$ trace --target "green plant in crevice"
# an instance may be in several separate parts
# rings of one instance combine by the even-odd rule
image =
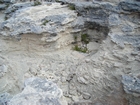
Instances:
[[[70,10],[75,10],[75,6],[70,4],[68,6]]]
[[[45,24],[49,22],[49,20],[45,20],[42,24],[43,25],[47,25]]]
[[[76,44],[77,42],[78,37],[75,35],[74,36],[74,40]]]
[[[77,45],[76,44],[73,48],[73,50],[84,53],[87,53],[88,49],[86,48],[88,47],[82,48]]]
[[[82,34],[81,37],[81,41],[85,43],[86,44],[90,43],[89,42],[89,39],[87,34]]]
[[[59,0],[55,0],[55,2],[61,2]]]
[[[10,4],[6,4],[6,8],[8,8]]]
[[[4,16],[5,21],[9,18],[5,16],[5,18]]]
[[[75,45],[73,49],[73,50],[85,53],[89,50],[85,47],[86,48],[82,48],[77,45]]]
[[[86,34],[81,34],[81,44],[83,45],[79,46],[78,45],[77,37],[78,39],[77,35],[74,35],[74,42],[75,40],[74,44],[75,44],[73,48],[73,50],[80,52],[87,53],[88,51],[87,45],[89,42],[89,36]]]
[[[38,1],[34,1],[34,6],[37,6],[42,4],[42,3]]]

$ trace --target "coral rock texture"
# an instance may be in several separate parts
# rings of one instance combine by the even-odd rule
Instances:
[[[139,95],[140,61],[140,2],[137,0],[82,0],[59,0],[56,2],[44,2],[40,5],[33,5],[33,2],[22,2],[9,5],[6,10],[1,10],[0,17],[5,16],[0,23],[0,92],[1,94],[0,103],[11,103],[11,105],[15,105],[19,102],[25,105],[31,103],[36,105],[40,99],[40,105],[47,103],[49,105],[52,101],[59,103],[56,97],[60,95],[55,94],[55,99],[49,100],[49,96],[45,89],[49,89],[44,86],[44,82],[50,80],[57,84],[59,88],[61,88],[64,96],[69,105],[139,105],[140,101]],[[25,80],[32,77],[36,77],[38,79],[28,79],[32,81],[25,82],[25,89],[23,84]],[[31,91],[38,94],[34,96],[27,95],[27,99],[24,95],[27,93],[31,94]],[[39,81],[44,81],[38,88]],[[40,93],[42,97],[47,97],[41,99],[39,95]],[[18,98],[22,98],[15,103]],[[33,101],[36,97],[37,101]],[[32,97],[30,101],[30,97]]]

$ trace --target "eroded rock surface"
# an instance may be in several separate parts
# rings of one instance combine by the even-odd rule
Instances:
[[[66,0],[59,3],[44,3],[38,6],[32,6],[21,8],[7,14],[12,16],[7,20],[1,23],[0,47],[0,72],[2,76],[0,78],[0,93],[6,92],[13,95],[22,91],[23,87],[23,81],[28,78],[35,77],[46,78],[56,83],[62,90],[67,102],[71,105],[94,105],[139,105],[140,101],[139,97],[136,97],[132,94],[137,92],[134,88],[130,91],[127,83],[128,79],[121,76],[126,75],[131,78],[130,83],[134,82],[132,77],[139,78],[140,74],[140,34],[139,2],[132,0],[119,2],[115,0],[110,3],[109,0],[95,0],[91,2],[75,2],[75,0],[66,1]],[[76,43],[80,47],[85,47],[89,50],[85,53],[72,50]],[[122,86],[122,78],[124,84],[124,89]],[[81,39],[83,34],[86,39]],[[86,44],[83,42],[87,40]],[[139,85],[137,85],[138,89]]]
[[[124,87],[125,92],[130,93],[128,94],[133,94],[134,96],[139,97],[140,95],[140,79],[135,77],[136,78],[124,75],[123,78],[122,82]]]
[[[57,87],[57,85],[52,82],[45,79],[35,78],[31,78],[25,81],[25,86],[23,90],[20,94],[18,94],[11,99],[8,103],[8,105],[20,105],[18,104],[23,105],[67,105],[67,102],[63,99],[63,95],[62,90]]]

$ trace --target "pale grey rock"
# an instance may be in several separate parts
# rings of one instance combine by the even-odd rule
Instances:
[[[120,6],[121,10],[129,12],[138,12],[139,14],[140,10],[140,2],[134,1],[124,1],[119,3],[119,8]]]
[[[30,2],[25,2],[21,3],[16,3],[9,6],[5,11],[6,16],[5,16],[7,19],[13,16],[15,12],[16,11],[20,9],[26,8],[27,7],[31,7],[33,4]]]
[[[88,50],[89,52],[93,52],[94,50],[95,54],[98,50],[100,46],[99,47],[99,43],[93,42],[89,42],[87,45]]]
[[[20,105],[18,104],[23,105],[53,105],[51,104],[56,105],[67,105],[66,101],[61,99],[63,98],[63,95],[62,90],[57,87],[57,85],[52,82],[45,79],[35,78],[36,77],[28,79],[25,82],[25,86],[23,91],[12,98],[8,103],[8,105]]]
[[[34,7],[35,6],[29,7],[30,5],[27,1],[27,4],[15,4],[8,9],[7,12],[7,13],[11,13],[11,11],[16,10],[17,10],[13,15],[12,13],[12,17],[7,20],[8,21],[2,23],[1,26],[1,34],[5,35],[7,34],[11,36],[15,36],[27,33],[33,33],[37,34],[48,33],[50,34],[50,38],[48,35],[48,39],[45,40],[48,42],[55,41],[59,38],[58,34],[61,32],[65,31],[67,28],[73,26],[69,23],[71,23],[76,19],[77,15],[74,11],[68,10],[66,6],[62,5],[61,5],[58,3],[54,3],[50,6],[49,6],[46,4]],[[19,9],[21,7],[23,8],[21,9]],[[13,8],[15,9],[10,9]],[[50,39],[53,38],[52,40]],[[49,39],[51,40],[48,40]]]
[[[89,22],[95,24],[96,23],[102,26],[106,26],[108,24],[106,20],[108,20],[108,13],[104,7],[104,9],[103,11],[100,7],[103,5],[101,4],[96,4],[88,2],[82,2],[84,3],[80,2],[82,3],[75,3],[75,7],[77,12],[78,12],[78,14],[83,16],[84,17],[86,22]]]
[[[2,93],[4,94],[0,94],[0,105],[7,105],[7,104],[10,100],[12,97],[9,93]]]
[[[69,103],[69,105],[94,105],[94,103],[90,101],[79,101],[75,102]],[[97,105],[98,105],[98,104],[97,103]],[[100,105],[100,104],[99,103],[99,105]]]
[[[138,25],[140,25],[140,19],[138,14],[133,15],[132,13],[132,15],[128,14],[123,14],[119,16],[124,20],[126,20]]]
[[[77,19],[72,23],[72,27],[77,28],[75,29],[80,29],[84,28],[85,21],[83,17],[81,16],[77,17]]]
[[[83,92],[85,93],[82,94],[84,99],[87,100],[89,100],[91,97],[92,96],[88,93]]]
[[[109,25],[112,26],[116,25],[120,25],[121,21],[118,14],[111,14],[109,17]]]
[[[140,79],[139,79],[136,77],[126,76],[128,75],[123,75],[122,78],[123,87],[126,93],[133,95],[137,97],[139,97],[140,95]]]
[[[83,77],[78,77],[77,79],[79,83],[84,84],[88,84],[90,82]]]
[[[4,57],[0,56],[0,66],[4,65],[6,61]]]
[[[133,45],[135,47],[140,47],[140,35],[111,35],[112,41],[116,43],[122,47],[124,47],[124,45],[125,43]]]
[[[122,29],[123,32],[133,32],[134,28],[131,26],[129,25],[125,25],[127,26],[123,26]]]
[[[78,102],[79,100],[80,99],[76,96],[73,96],[72,99],[74,102]]]
[[[7,68],[8,69],[6,65],[0,65],[0,78],[4,76],[7,72]]]
[[[5,3],[13,3],[11,1],[13,0],[0,0],[0,2]]]
[[[1,85],[3,80],[7,80],[2,89],[13,91],[12,89],[19,90],[12,87],[21,87],[21,78],[26,78],[34,76],[38,76],[44,78],[52,78],[59,84],[66,94],[65,95],[69,101],[77,101],[79,100],[82,102],[73,103],[79,105],[87,105],[100,104],[102,103],[106,105],[110,104],[112,105],[116,104],[121,105],[126,104],[126,101],[131,99],[129,96],[128,100],[123,100],[126,96],[120,87],[121,80],[120,75],[127,73],[137,75],[139,72],[140,65],[136,53],[132,56],[129,54],[134,51],[136,46],[139,50],[139,14],[122,10],[115,4],[108,3],[99,1],[100,2],[93,2],[88,3],[86,2],[80,3],[82,2],[74,3],[77,10],[73,11],[69,10],[66,5],[54,5],[53,3],[49,3],[49,6],[44,4],[40,6],[32,7],[28,7],[17,10],[10,19],[1,24],[1,31],[0,31],[2,35],[19,35],[19,33],[22,36],[20,41],[13,40],[11,37],[9,39],[0,39],[0,43],[5,43],[7,47],[2,48],[0,54],[7,56],[9,61],[14,62],[10,65],[13,66],[11,72],[7,75],[6,79],[1,80]],[[60,50],[54,50],[50,52],[48,51],[49,47],[54,48],[54,43],[64,45],[63,41],[66,42],[72,40],[75,33],[79,38],[82,33],[88,33],[90,39],[90,43],[86,45],[91,52],[85,54],[81,53],[71,50],[71,42],[70,46],[64,47]],[[125,32],[122,31],[122,27],[127,26],[127,24],[134,26],[134,30]],[[40,42],[40,39],[48,42],[47,44]],[[99,103],[92,99],[97,99],[100,98]],[[118,45],[122,45],[124,49],[120,49]],[[47,20],[46,25],[41,24]],[[92,101],[91,103],[81,101],[87,101]],[[81,94],[85,92],[87,93],[85,95]],[[104,1],[112,1],[110,0],[101,0]],[[79,39],[78,45],[81,44]],[[78,15],[74,13],[78,11]],[[34,35],[37,34],[43,34],[44,35]],[[136,99],[136,103],[140,103]],[[110,24],[114,24],[111,27]],[[17,67],[21,64],[21,67]],[[19,83],[17,86],[17,80]],[[102,99],[105,102],[101,102]],[[76,1],[74,0],[68,0],[71,1]],[[29,35],[25,33],[30,33]],[[30,70],[27,68],[32,68]],[[115,103],[110,103],[113,101]],[[108,33],[110,34],[108,37]],[[26,72],[22,72],[26,70]]]
[[[98,102],[96,102],[95,105],[104,105],[102,103]]]
[[[72,73],[68,75],[66,80],[69,82],[74,78],[75,74],[72,74]]]
[[[4,10],[6,7],[6,5],[4,4],[0,4],[0,10]]]
[[[88,63],[90,62],[90,59],[86,59],[85,62]]]
[[[6,14],[10,14],[10,13],[14,12],[19,9],[29,7],[31,6],[31,3],[30,2],[27,2],[23,3],[17,3],[10,6],[9,6],[5,12]]]

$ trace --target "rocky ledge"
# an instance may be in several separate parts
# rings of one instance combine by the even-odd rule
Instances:
[[[63,95],[62,90],[57,87],[57,85],[52,82],[45,79],[36,78],[34,77],[35,78],[30,78],[25,81],[23,91],[20,93],[16,95],[9,100],[8,96],[10,95],[6,94],[1,95],[0,102],[1,102],[0,104],[3,105],[20,105],[18,104],[23,105],[67,105],[67,103],[64,99]]]

